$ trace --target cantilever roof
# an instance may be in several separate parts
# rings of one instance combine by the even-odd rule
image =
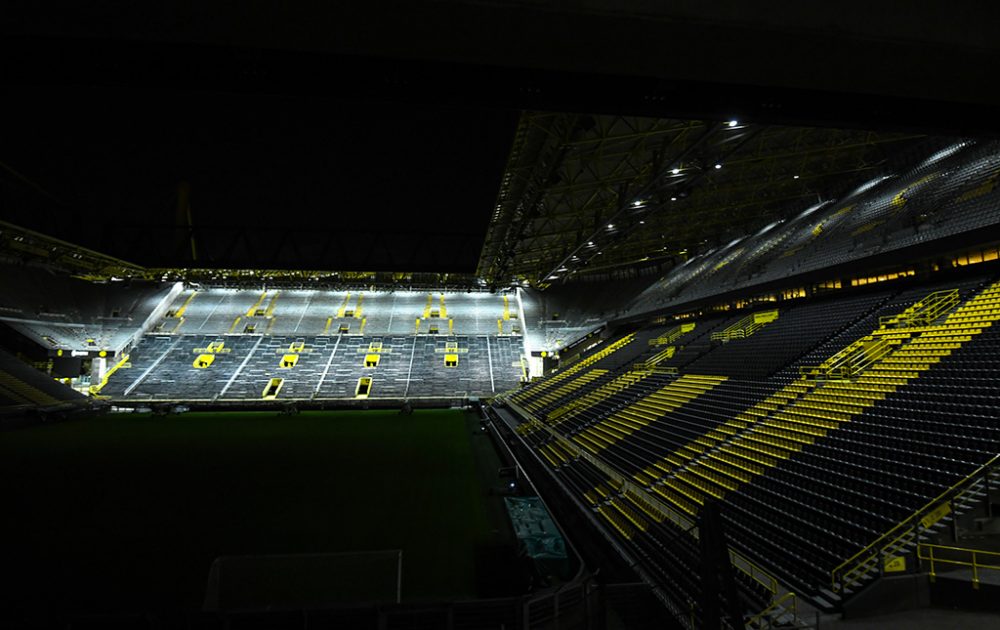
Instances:
[[[763,228],[773,221],[790,218],[818,201],[829,199],[926,153],[938,141],[919,135],[854,130],[773,126],[743,121],[717,121],[527,112],[520,119],[478,269],[480,275],[500,285],[511,278],[540,286],[585,273],[681,259],[696,251],[712,248]]]

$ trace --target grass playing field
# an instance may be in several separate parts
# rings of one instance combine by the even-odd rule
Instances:
[[[195,609],[201,606],[210,563],[219,555],[306,553],[394,549],[404,550],[403,599],[477,597],[477,557],[510,543],[510,534],[484,476],[496,462],[481,462],[487,438],[477,433],[475,417],[460,410],[418,410],[412,415],[374,411],[306,412],[291,417],[265,413],[188,413],[180,416],[114,415],[0,433],[0,497],[4,513],[2,531],[4,589],[0,589],[0,605],[8,609],[36,608],[70,611]]]

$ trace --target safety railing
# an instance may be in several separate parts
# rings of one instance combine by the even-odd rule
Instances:
[[[806,378],[818,380],[844,380],[854,378],[883,358],[904,341],[898,338],[886,338],[874,339],[866,338],[849,346],[833,356],[821,365],[800,366],[800,375]]]
[[[799,624],[796,593],[788,592],[775,599],[763,610],[747,619],[745,626],[748,630],[763,630],[776,627],[791,628],[810,627]]]
[[[696,325],[695,323],[686,323],[680,325],[653,339],[650,339],[648,343],[652,346],[668,345],[674,342],[681,336],[694,329]]]
[[[897,315],[880,317],[879,322],[882,327],[906,327],[929,324],[936,320],[942,315],[959,303],[960,297],[957,289],[952,289],[932,293],[926,296],[902,313]]]
[[[774,321],[778,318],[779,312],[776,308],[772,310],[759,312],[747,316],[720,332],[711,333],[711,340],[717,340],[726,341],[748,337],[767,324]]]
[[[926,530],[951,513],[953,503],[962,499],[966,494],[975,492],[980,484],[989,484],[990,478],[1000,473],[1000,455],[996,455],[972,473],[943,492],[853,556],[831,571],[831,587],[834,592],[839,592],[848,587],[859,586],[864,578],[876,571],[881,573],[885,567],[886,562],[901,556],[907,546],[917,541],[921,531]]]
[[[777,580],[771,575],[759,567],[746,557],[734,550],[730,548],[730,559],[734,567],[735,567],[761,586],[773,597],[777,595],[779,588]]]
[[[129,361],[129,355],[123,355],[121,359],[111,368],[106,372],[101,380],[98,384],[90,386],[89,393],[93,396],[97,397],[104,386],[106,386],[111,376],[125,364]]]
[[[644,361],[641,367],[646,370],[651,370],[657,366],[661,362],[672,358],[676,351],[676,346],[668,346]]]
[[[917,551],[919,560],[928,562],[930,580],[934,582],[937,572],[937,566],[942,564],[951,566],[966,567],[971,569],[971,582],[974,589],[978,589],[980,582],[980,571],[1000,571],[1000,552],[995,552],[966,548],[920,543]]]

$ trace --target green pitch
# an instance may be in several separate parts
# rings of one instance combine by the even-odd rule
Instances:
[[[0,591],[0,605],[16,608],[38,606],[63,610],[150,610],[200,607],[211,561],[219,555],[318,553],[403,549],[403,600],[476,597],[476,551],[508,542],[509,535],[483,479],[482,442],[474,417],[458,410],[419,410],[409,417],[392,411],[304,412],[294,417],[263,413],[190,413],[179,416],[118,415],[0,433],[0,499],[4,505],[2,582],[15,586]]]

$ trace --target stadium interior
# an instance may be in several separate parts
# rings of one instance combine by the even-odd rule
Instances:
[[[0,628],[700,629],[992,627],[1000,608],[1000,274],[1000,97],[992,71],[1000,61],[988,16],[961,17],[919,1],[905,17],[857,2],[809,13],[783,1],[759,15],[687,2],[672,8],[635,3],[439,2],[320,10],[293,1],[282,18],[256,4],[237,26],[214,20],[206,9],[155,10],[138,26],[122,2],[63,19],[28,9],[1,28],[10,106],[0,145],[0,494],[5,507]]]

